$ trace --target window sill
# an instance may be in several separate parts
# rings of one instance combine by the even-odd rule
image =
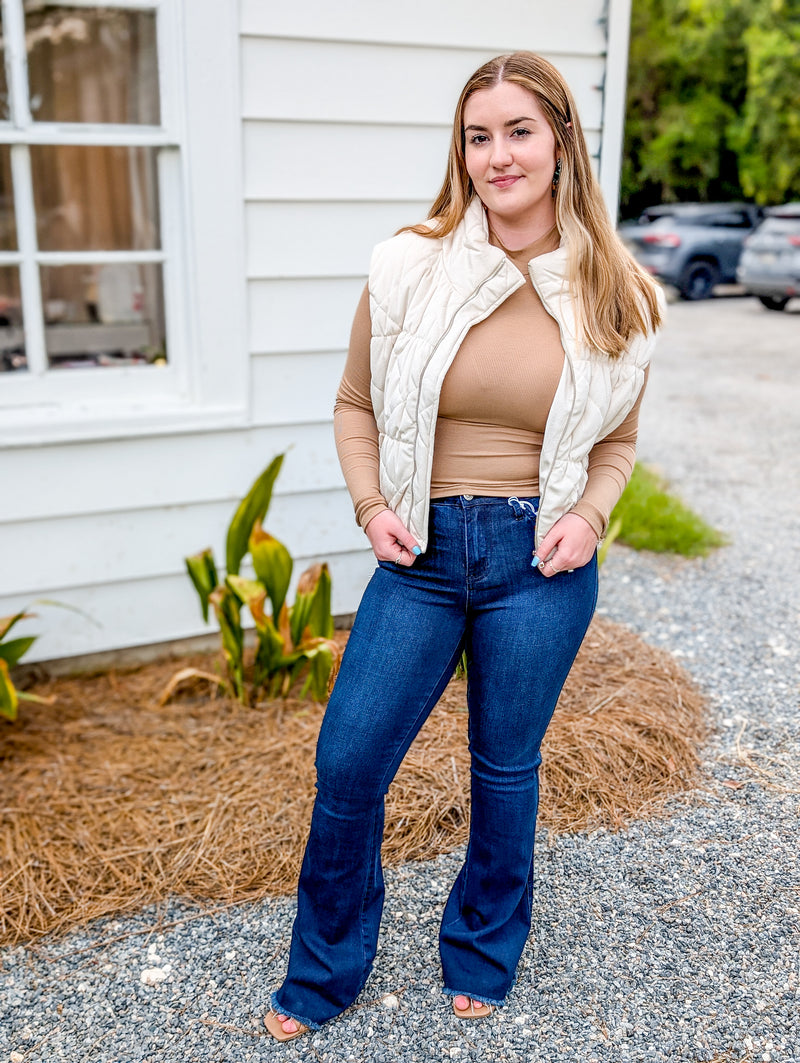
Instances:
[[[162,436],[245,428],[249,423],[247,409],[242,406],[228,406],[160,404],[150,402],[147,408],[104,404],[102,411],[84,407],[69,413],[62,408],[41,406],[16,409],[3,409],[0,415],[0,448],[15,448],[87,441],[105,441],[146,436]]]

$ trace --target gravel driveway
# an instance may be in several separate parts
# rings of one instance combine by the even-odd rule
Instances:
[[[439,990],[436,930],[446,892],[460,862],[457,854],[390,873],[381,951],[360,1005],[313,1035],[281,1047],[262,1036],[261,1016],[283,969],[293,904],[285,899],[203,915],[178,903],[132,917],[109,919],[57,942],[5,951],[0,969],[0,1061],[228,1063],[250,1060],[403,1061],[455,1060],[560,1063],[800,1061],[800,880],[797,852],[800,775],[798,768],[800,465],[800,312],[771,313],[749,298],[672,305],[668,328],[658,350],[644,413],[639,457],[662,468],[686,501],[730,535],[731,545],[702,562],[640,555],[615,546],[603,571],[600,610],[677,655],[710,694],[716,731],[704,755],[708,785],[672,804],[670,818],[640,823],[625,832],[564,837],[539,844],[533,935],[507,1008],[486,1023],[457,1023]]]

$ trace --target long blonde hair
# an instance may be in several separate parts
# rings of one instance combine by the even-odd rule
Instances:
[[[553,132],[562,166],[554,201],[556,224],[560,235],[566,238],[568,253],[568,282],[576,304],[576,318],[579,337],[591,346],[615,358],[625,350],[633,334],[650,332],[662,322],[654,282],[623,246],[613,229],[594,173],[573,97],[561,74],[551,63],[534,53],[522,51],[496,57],[480,67],[464,85],[455,113],[446,177],[428,215],[428,223],[406,227],[410,231],[438,239],[452,232],[463,218],[469,204],[476,194],[465,163],[464,109],[467,101],[475,92],[493,87],[502,82],[514,82],[534,95]]]

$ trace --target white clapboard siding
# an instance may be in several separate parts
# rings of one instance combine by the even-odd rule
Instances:
[[[204,634],[215,630],[214,624],[204,625],[195,591],[184,573],[168,576],[160,576],[121,583],[96,583],[92,586],[73,589],[62,599],[91,619],[47,605],[36,606],[38,618],[20,623],[15,629],[15,634],[40,634],[41,638],[25,658],[29,661],[84,655],[115,648],[141,646]],[[329,560],[333,582],[332,607],[336,616],[352,612],[350,587],[364,587],[376,564],[369,551],[363,550],[331,558],[327,555],[298,559],[298,570],[319,560]],[[30,603],[28,598],[10,597],[4,599],[4,610],[10,613]]]
[[[175,508],[120,511],[94,516],[89,527],[83,517],[66,517],[49,521],[31,521],[0,527],[0,544],[15,543],[14,565],[7,570],[4,593],[32,599],[43,585],[59,596],[97,582],[122,584],[130,581],[184,573],[184,557],[211,546],[219,567],[224,568],[226,531],[236,504],[216,502]],[[366,539],[355,523],[351,507],[337,490],[276,497],[265,522],[265,528],[283,542],[295,558],[315,556],[324,544],[325,558],[366,549]]]
[[[388,126],[364,124],[326,123],[313,127],[313,151],[309,149],[310,130],[306,123],[247,120],[244,128],[245,192],[248,199],[339,199],[343,200],[398,199],[432,200],[444,176],[449,133],[446,127]]]
[[[322,422],[331,418],[335,394],[343,371],[345,356],[344,351],[299,354],[285,353],[254,356],[251,361],[252,401],[251,414],[254,424],[261,425],[291,424],[299,421]]]
[[[253,279],[304,277],[310,276],[349,277],[366,274],[372,250],[377,240],[391,235],[404,225],[414,224],[428,215],[430,199],[392,202],[286,202],[249,202],[246,207],[246,237],[248,276]]]
[[[539,52],[562,52],[591,55],[601,54],[606,43],[601,20],[605,5],[597,0],[571,0],[566,4],[557,4],[549,0],[506,0],[501,7],[494,8],[471,0],[405,0],[400,4],[387,0],[350,0],[345,4],[333,4],[320,0],[314,3],[294,4],[269,3],[264,0],[240,0],[241,28],[244,35],[410,44],[488,50],[494,54],[525,48]]]
[[[322,351],[346,348],[356,306],[363,290],[366,276],[349,278],[331,278],[311,277],[287,280],[281,279],[251,281],[248,287],[250,314],[250,348],[252,352]]]
[[[493,50],[449,49],[250,37],[243,42],[243,108],[245,118],[310,122],[361,123],[397,125],[438,126],[450,129],[460,88],[477,68],[496,54]],[[586,129],[600,129],[604,63],[601,56],[577,56],[570,54],[548,54],[549,58],[565,77],[581,107],[581,122]]]
[[[212,501],[234,501],[244,494],[254,479],[276,454],[286,451],[286,458],[276,488],[277,495],[307,493],[341,487],[342,483],[330,423],[259,428],[227,433],[210,432],[183,436],[78,443],[68,446],[21,448],[3,456],[3,504],[0,513],[0,528],[22,520],[51,520],[61,516],[84,515],[89,523],[97,514],[142,509],[158,509],[168,520],[172,508]],[[14,566],[13,556],[0,551],[0,587],[4,586],[3,574]]]

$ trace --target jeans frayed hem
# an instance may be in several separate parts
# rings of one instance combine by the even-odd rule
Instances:
[[[278,1000],[276,991],[271,994],[270,1001],[271,1008],[279,1014],[285,1015],[289,1018],[293,1019],[312,1030],[320,1030],[321,1024],[288,1009],[282,1006]]]
[[[459,996],[464,996],[480,1003],[497,1007],[504,1007],[506,1004],[506,999],[499,1000],[481,995],[470,991],[462,990],[452,990],[443,986],[443,993],[448,996],[452,997]]]

